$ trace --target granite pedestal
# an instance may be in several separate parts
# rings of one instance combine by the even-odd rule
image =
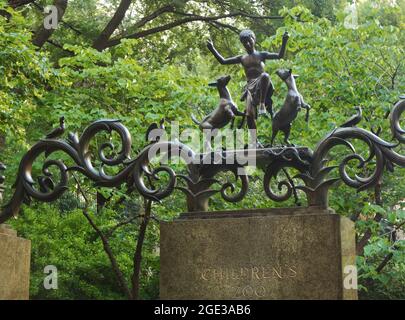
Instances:
[[[355,271],[355,233],[353,223],[348,219],[335,214],[329,209],[311,208],[293,208],[191,213],[182,214],[176,221],[161,223],[161,240],[160,299],[357,299],[357,290],[350,285],[356,282],[356,274],[345,274],[347,270]],[[351,276],[348,287],[343,284],[346,276]]]
[[[6,225],[0,225],[0,300],[24,300],[29,298],[30,259],[31,245],[30,241],[28,240],[17,237],[17,233]]]

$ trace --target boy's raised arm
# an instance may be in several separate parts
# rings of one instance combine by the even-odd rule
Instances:
[[[220,63],[224,65],[235,64],[239,64],[241,61],[241,56],[239,56],[228,58],[223,58],[221,54],[216,50],[212,41],[210,40],[207,41],[207,46],[208,48],[218,61]]]
[[[289,36],[288,32],[285,32],[283,35],[281,48],[280,49],[279,53],[271,53],[266,51],[262,53],[264,59],[273,60],[277,59],[281,59],[284,57],[286,49],[287,42],[289,38]]]

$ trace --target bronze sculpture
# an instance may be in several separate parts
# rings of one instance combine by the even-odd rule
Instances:
[[[224,65],[237,64],[241,64],[245,72],[247,83],[240,101],[246,101],[246,110],[247,124],[249,129],[256,129],[257,107],[259,107],[258,111],[259,115],[266,113],[266,107],[271,116],[273,116],[272,103],[271,97],[274,91],[274,88],[269,75],[264,71],[264,62],[268,60],[283,59],[285,52],[287,43],[289,36],[287,32],[284,33],[281,47],[279,53],[272,53],[265,51],[255,51],[256,37],[252,30],[243,30],[240,34],[240,40],[246,50],[247,54],[237,56],[229,58],[223,58],[220,53],[216,50],[212,41],[207,42],[208,48],[219,62]]]
[[[287,146],[291,145],[288,139],[290,134],[291,126],[293,121],[297,117],[298,111],[302,108],[307,109],[306,118],[307,123],[309,119],[309,111],[311,107],[305,102],[302,96],[298,91],[296,86],[295,79],[299,76],[292,74],[292,69],[280,69],[275,73],[286,83],[288,90],[288,92],[283,105],[279,111],[275,115],[272,122],[272,130],[271,147],[273,144],[275,139],[278,132],[281,131],[284,133],[284,141]]]

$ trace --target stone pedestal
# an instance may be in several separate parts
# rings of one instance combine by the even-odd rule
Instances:
[[[22,300],[29,299],[30,258],[31,246],[30,241],[17,237],[17,233],[6,225],[0,225],[0,300]]]
[[[175,222],[161,222],[161,244],[160,299],[357,299],[357,291],[346,284],[356,283],[356,272],[350,274],[351,280],[346,279],[344,286],[345,272],[355,270],[355,235],[353,223],[348,219],[335,214],[331,210],[314,207],[308,208],[268,209],[221,212],[191,213],[182,214]]]

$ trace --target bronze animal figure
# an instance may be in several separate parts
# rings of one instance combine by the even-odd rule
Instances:
[[[356,106],[355,108],[357,112],[357,113],[349,118],[346,122],[339,126],[342,128],[349,127],[353,127],[360,123],[362,119],[362,109],[360,106]]]
[[[145,140],[152,143],[159,142],[159,141],[164,134],[165,132],[165,125],[164,127],[165,118],[163,118],[159,121],[159,125],[156,123],[152,123],[148,128],[145,135]]]
[[[234,120],[235,116],[242,116],[246,115],[243,112],[239,111],[236,105],[233,101],[227,86],[231,78],[229,75],[218,78],[216,81],[209,83],[209,86],[218,88],[217,89],[220,97],[219,104],[216,109],[211,112],[211,113],[204,117],[202,121],[197,120],[194,115],[191,115],[192,120],[198,125],[201,130],[211,130],[213,133],[215,129],[220,129],[224,127],[229,123]],[[208,140],[211,140],[212,136],[207,137]],[[206,142],[210,149],[210,143]]]
[[[287,86],[288,92],[282,107],[274,116],[272,123],[272,132],[271,145],[272,147],[278,132],[281,131],[284,133],[284,141],[286,145],[290,146],[291,144],[288,139],[289,139],[292,123],[296,119],[298,112],[301,108],[307,109],[306,118],[307,123],[309,119],[309,111],[311,107],[304,100],[302,96],[297,89],[295,79],[295,78],[299,76],[292,74],[292,69],[280,69],[275,72],[284,82]]]
[[[46,139],[55,139],[59,137],[64,133],[65,129],[65,118],[63,115],[59,120],[59,127],[55,128],[49,133],[46,135]]]

